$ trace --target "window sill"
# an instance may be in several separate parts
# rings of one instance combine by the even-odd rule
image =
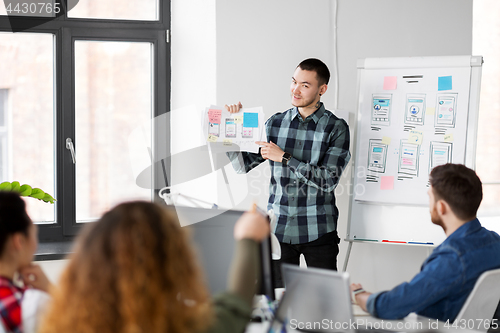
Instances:
[[[34,261],[40,261],[57,260],[66,259],[68,254],[72,253],[73,240],[68,240],[66,241],[52,242],[48,242],[40,243],[36,252],[34,256]]]

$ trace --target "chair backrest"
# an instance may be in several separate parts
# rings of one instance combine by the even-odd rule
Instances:
[[[478,331],[487,332],[488,326],[484,325],[484,320],[490,321],[493,317],[495,311],[500,301],[500,269],[485,271],[477,280],[474,287],[460,311],[455,321],[459,326],[461,322],[472,320],[475,322],[479,322],[482,318],[483,323],[474,329]]]

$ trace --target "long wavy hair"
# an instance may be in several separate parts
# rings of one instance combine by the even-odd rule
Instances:
[[[52,290],[53,299],[41,327],[40,333],[66,332],[83,333],[110,333],[197,332],[210,325],[212,316],[210,297],[191,248],[185,230],[181,228],[175,215],[158,205],[152,203],[138,201],[121,204],[105,214],[100,220],[92,225],[87,226],[79,237],[75,250],[66,269],[61,276],[59,287]]]

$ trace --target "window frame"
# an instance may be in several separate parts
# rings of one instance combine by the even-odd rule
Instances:
[[[56,224],[38,224],[40,242],[52,242],[71,241],[85,223],[76,223],[76,199],[75,166],[72,161],[70,153],[66,148],[66,138],[72,138],[77,152],[77,142],[75,142],[75,83],[74,50],[75,40],[146,42],[152,43],[152,100],[153,118],[169,112],[170,106],[171,55],[169,39],[170,23],[170,1],[158,0],[158,21],[119,20],[111,19],[67,18],[66,0],[57,0],[62,11],[53,19],[30,17],[11,17],[0,14],[0,32],[12,32],[11,21],[22,26],[39,25],[22,31],[32,33],[52,33],[55,37],[54,57],[55,71],[54,82],[55,126],[54,130],[55,170]],[[163,142],[169,142],[169,135],[168,131],[153,131],[153,153],[157,156],[168,156],[169,144],[159,144]],[[158,170],[158,164],[154,163],[152,172],[155,179],[162,179],[164,170]],[[150,195],[155,201],[160,200],[157,195],[159,188],[153,188]]]
[[[0,173],[2,175],[9,172],[9,164],[7,160],[8,158],[8,144],[9,142],[8,137],[9,133],[8,128],[8,101],[9,89],[0,88],[0,108],[2,108],[2,113],[0,113],[0,118],[3,122],[3,126],[0,125],[0,167],[2,170]]]

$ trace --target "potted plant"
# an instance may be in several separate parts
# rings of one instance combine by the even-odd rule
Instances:
[[[27,184],[20,185],[19,181],[7,182],[8,181],[0,183],[0,191],[11,191],[18,192],[22,196],[32,197],[39,200],[49,203],[53,204],[56,200],[49,194],[45,192],[39,188],[33,188]]]

